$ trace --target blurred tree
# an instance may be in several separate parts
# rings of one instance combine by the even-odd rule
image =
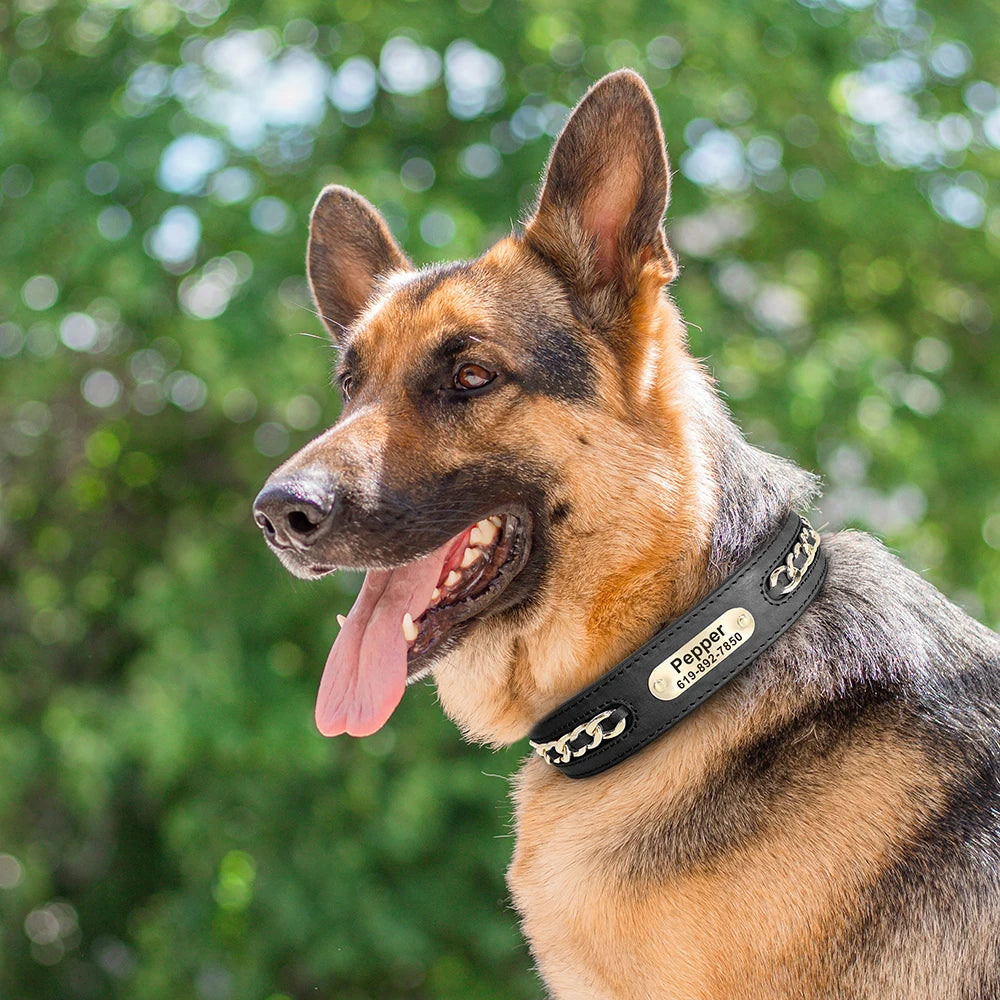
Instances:
[[[265,549],[247,513],[255,492],[275,462],[336,417],[328,349],[308,298],[302,262],[309,205],[324,182],[348,182],[378,204],[416,261],[477,254],[520,215],[567,109],[599,74],[626,64],[644,72],[660,103],[676,176],[668,227],[685,267],[676,289],[696,353],[707,357],[750,437],[825,474],[824,518],[878,530],[918,568],[994,627],[1000,619],[999,357],[990,334],[1000,307],[1000,68],[996,6],[908,0],[628,0],[233,2],[218,0],[18,0],[0,9],[0,845],[0,995],[10,1000],[370,998],[526,998],[540,995],[501,880],[508,855],[506,781],[523,748],[493,755],[462,745],[426,687],[410,692],[388,728],[366,741],[325,741],[312,730],[312,702],[322,660],[357,579],[295,584]]]

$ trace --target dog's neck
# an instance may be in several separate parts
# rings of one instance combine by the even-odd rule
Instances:
[[[825,578],[827,561],[816,532],[794,511],[784,518],[778,531],[754,555],[698,605],[664,625],[649,641],[541,721],[530,733],[531,746],[542,759],[571,777],[590,777],[622,763],[679,724],[776,642],[811,603]]]
[[[762,452],[746,441],[716,393],[708,375],[684,348],[680,317],[670,303],[660,310],[662,341],[673,346],[660,357],[659,399],[652,400],[648,411],[667,414],[664,425],[647,428],[647,439],[622,459],[623,440],[587,429],[594,452],[592,468],[603,468],[601,449],[606,448],[607,465],[630,468],[629,482],[612,486],[631,491],[627,504],[634,515],[626,525],[609,514],[607,504],[600,517],[574,527],[582,543],[576,562],[562,569],[562,592],[544,594],[545,616],[525,613],[525,625],[518,630],[498,623],[476,644],[467,644],[443,660],[434,671],[442,705],[470,739],[499,746],[521,739],[537,721],[638,648],[663,625],[696,605],[770,534],[790,510],[807,508],[817,488],[816,479],[786,460]],[[593,490],[593,469],[581,474],[578,490]],[[609,491],[609,505],[618,499]],[[573,560],[571,551],[559,557]]]
[[[748,443],[719,400],[714,399],[717,415],[710,438],[716,484],[719,491],[718,512],[713,525],[710,558],[713,577],[717,583],[747,557],[788,511],[809,509],[820,488],[819,479],[790,461],[765,452]]]

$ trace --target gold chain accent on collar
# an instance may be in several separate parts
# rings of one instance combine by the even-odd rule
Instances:
[[[590,719],[551,741],[529,740],[531,747],[547,763],[561,767],[570,778],[599,773],[647,744],[679,721],[784,633],[810,603],[826,575],[826,560],[820,552],[820,536],[806,520],[791,512],[770,542],[702,603],[673,625],[666,626],[636,653],[539,723],[533,730],[541,736],[563,728],[556,720],[568,725],[583,713],[575,706],[591,700],[608,706]],[[688,642],[679,648],[685,663],[698,661],[685,675],[684,687],[664,699],[652,683],[656,672],[666,664],[680,670],[659,648],[675,633]],[[698,687],[697,682],[743,644],[743,617],[753,622],[752,607],[768,627],[763,629],[765,641],[749,657],[721,668],[721,680]],[[678,698],[680,705],[664,724],[656,713],[631,707],[631,699],[643,700],[634,678],[652,666],[653,674],[643,675],[654,697],[668,702]],[[611,757],[599,753],[587,759],[598,764],[580,761],[587,753],[626,733],[621,752]],[[798,590],[817,561],[821,570],[805,598],[788,597]],[[738,584],[742,602],[719,615],[715,602],[735,600],[732,591]],[[740,642],[732,645],[737,633],[729,629],[727,616],[739,613]],[[784,553],[775,569],[767,574],[766,567],[773,564],[776,550]],[[792,520],[798,522],[798,533],[788,540]],[[719,645],[725,623],[730,634]],[[690,647],[696,642],[701,653],[696,655]]]
[[[613,739],[623,732],[627,723],[627,717],[620,711],[607,710],[600,713],[592,719],[553,741],[544,743],[529,742],[535,752],[549,763],[568,763],[572,758],[579,757],[598,746],[604,741]],[[617,722],[609,732],[603,731],[602,724],[613,715],[619,716]],[[578,747],[574,745],[584,733],[592,738],[590,742]]]
[[[799,587],[807,571],[814,561],[820,545],[820,537],[804,518],[798,542],[787,556],[785,562],[779,565],[770,575],[768,583],[771,590],[777,588],[782,577],[786,577],[788,582],[780,592],[780,597],[791,593]],[[804,552],[806,559],[800,566],[798,561]]]

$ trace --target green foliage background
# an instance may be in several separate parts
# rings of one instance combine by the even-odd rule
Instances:
[[[363,741],[321,739],[311,724],[320,667],[358,579],[294,582],[268,553],[248,515],[252,498],[274,464],[336,417],[328,348],[306,297],[302,262],[309,206],[324,182],[347,182],[378,203],[417,262],[477,253],[521,215],[565,111],[600,74],[626,64],[645,72],[660,104],[676,177],[668,227],[685,267],[676,288],[697,354],[707,358],[751,438],[824,473],[823,520],[871,528],[985,622],[1000,621],[1000,364],[992,328],[1000,310],[1000,60],[997,5],[936,0],[607,0],[506,2],[423,0],[18,0],[0,9],[0,990],[4,1000],[371,998],[524,998],[541,996],[501,881],[510,850],[506,778],[525,748],[495,754],[463,745],[425,687],[410,691],[386,731]]]

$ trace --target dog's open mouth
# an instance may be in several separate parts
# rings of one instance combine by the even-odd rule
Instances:
[[[431,603],[415,621],[410,615],[403,616],[402,631],[409,644],[408,659],[408,673],[412,676],[420,672],[427,657],[457,625],[470,619],[490,605],[506,587],[516,573],[515,565],[525,546],[521,521],[512,515],[494,515],[479,522],[451,540],[451,547],[440,572],[438,584],[431,595]]]
[[[406,683],[429,669],[436,655],[475,619],[489,612],[524,566],[530,550],[530,535],[525,516],[506,513],[492,515],[470,526],[427,555],[393,570],[368,570],[360,594],[343,624],[325,665],[316,705],[316,724],[324,735],[368,735],[382,727],[402,698]]]

